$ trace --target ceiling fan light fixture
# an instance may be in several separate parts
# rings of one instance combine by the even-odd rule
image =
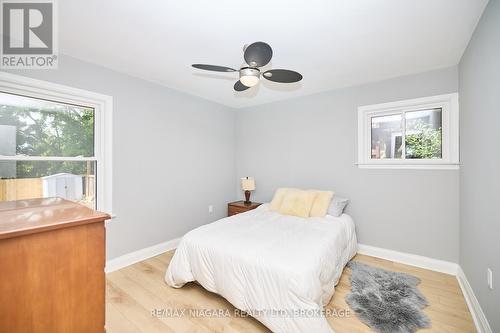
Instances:
[[[246,67],[247,68],[242,68],[240,71],[240,82],[247,87],[252,87],[258,84],[259,82],[260,76],[260,72],[258,69],[254,68]]]
[[[240,80],[242,83],[244,85],[248,87],[252,87],[258,84],[259,82],[259,78],[255,76],[242,76],[241,75]]]

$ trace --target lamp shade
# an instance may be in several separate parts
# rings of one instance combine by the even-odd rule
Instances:
[[[244,191],[251,191],[255,190],[255,181],[253,177],[243,177],[245,178],[241,178],[241,186]]]

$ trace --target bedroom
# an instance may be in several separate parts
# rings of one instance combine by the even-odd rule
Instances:
[[[500,85],[500,4],[498,0],[352,1],[258,1],[250,5],[237,2],[152,2],[140,6],[128,1],[43,1],[31,9],[32,2],[1,1],[3,37],[0,74],[0,294],[0,332],[94,332],[179,332],[304,332],[304,327],[317,332],[395,332],[394,321],[402,332],[500,332],[498,277],[500,266],[498,193],[499,184],[494,143],[499,141],[497,102]],[[380,305],[372,299],[361,307],[358,299],[372,289],[355,289],[374,274],[398,283],[397,293],[414,295]],[[400,302],[411,304],[408,316],[397,314]],[[408,275],[419,279],[419,284],[407,282]],[[223,69],[192,64],[226,65]],[[246,189],[253,204],[244,204]]]

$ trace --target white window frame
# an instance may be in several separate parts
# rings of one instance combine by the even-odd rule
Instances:
[[[358,107],[358,160],[357,164],[359,168],[386,169],[459,169],[459,108],[458,93],[447,94],[372,105],[367,105]],[[434,108],[442,108],[442,159],[404,159],[404,136],[405,128],[403,128],[403,158],[399,159],[371,159],[371,119],[374,117],[399,114],[403,114],[403,118],[405,112],[415,111]]]
[[[52,101],[89,107],[94,109],[94,158],[82,157],[7,156],[0,154],[0,161],[12,160],[17,161],[23,160],[40,161],[48,160],[55,161],[59,160],[78,161],[97,161],[96,174],[97,172],[97,200],[96,205],[98,210],[112,214],[112,124],[113,98],[110,96],[84,90],[44,81],[7,73],[0,72],[0,92],[8,93]]]

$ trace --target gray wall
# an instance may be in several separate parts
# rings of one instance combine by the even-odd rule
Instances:
[[[113,211],[118,217],[108,224],[107,243],[107,258],[109,259],[181,236],[186,232],[200,225],[226,216],[226,203],[234,197],[235,178],[234,159],[234,110],[221,105],[188,95],[151,83],[71,58],[62,56],[57,70],[12,71],[12,73],[27,76],[110,95],[114,97],[113,130]],[[216,210],[212,215],[208,213],[208,204],[213,204]]]
[[[434,170],[374,170],[360,169],[355,165],[357,153],[357,106],[454,92],[458,92],[458,72],[456,67],[349,88],[238,110],[236,121],[236,165],[237,177],[252,176],[256,178],[257,189],[253,194],[256,201],[269,201],[277,187],[291,186],[334,190],[337,194],[352,199],[348,210],[355,220],[360,243],[457,262],[459,229],[458,203],[459,181],[458,171]],[[237,194],[241,197],[241,191],[237,186]]]
[[[500,332],[500,319],[499,315],[500,301],[500,214],[499,206],[500,200],[500,153],[499,149],[500,137],[500,0],[490,0],[476,29],[459,66],[460,77],[461,129],[461,157],[462,167],[460,173],[460,263],[490,323],[493,332]],[[494,289],[490,290],[487,285],[487,267],[492,269],[494,276],[493,280]]]

